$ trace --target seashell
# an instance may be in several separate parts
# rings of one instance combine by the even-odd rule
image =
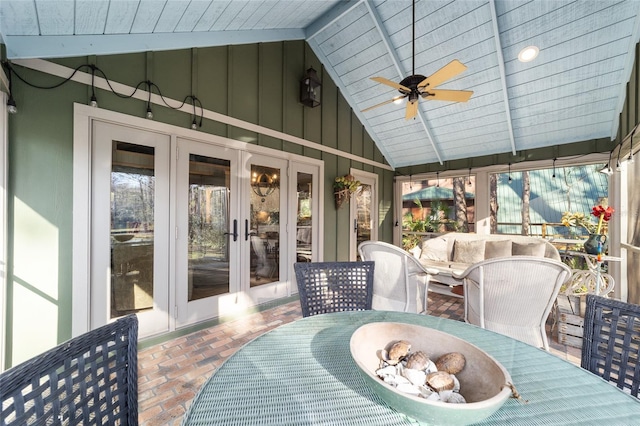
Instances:
[[[434,392],[426,386],[422,385],[424,386],[419,386],[420,394],[419,396],[426,399],[432,399],[439,398],[438,394]],[[432,396],[435,395],[435,397]]]
[[[455,392],[459,392],[460,390],[460,383],[458,379],[455,375],[452,374],[451,376],[453,379],[455,384],[453,389],[451,389]]]
[[[431,394],[424,399],[426,399],[432,401],[441,401],[441,398],[439,393],[435,392],[431,392]]]
[[[457,374],[462,371],[465,366],[466,362],[464,355],[458,352],[453,352],[442,355],[435,362],[438,371],[444,371],[451,374]]]
[[[417,386],[424,385],[426,381],[426,374],[424,371],[410,368],[405,368],[403,372],[403,376],[409,380],[413,384]]]
[[[419,396],[421,393],[420,387],[415,385],[409,384],[399,384],[396,389],[401,392],[406,393],[412,395]]]
[[[376,375],[377,375],[382,378],[382,377],[390,375],[397,375],[397,370],[395,366],[386,366],[375,371]]]
[[[421,351],[416,352],[412,353],[407,357],[406,362],[406,367],[411,369],[420,370],[424,370],[428,365],[430,360],[425,353]]]
[[[409,352],[411,347],[410,343],[404,340],[400,340],[392,344],[389,349],[388,352],[389,363],[393,363],[393,362],[397,363],[405,357]]]
[[[455,385],[454,379],[452,377],[449,373],[442,371],[437,372],[428,374],[426,382],[431,388],[437,392],[439,392],[453,389]]]
[[[466,399],[460,394],[456,392],[448,391],[447,391],[439,393],[442,402],[451,403],[455,403],[457,404],[462,403],[462,404],[466,403]]]
[[[427,374],[432,373],[438,371],[438,370],[435,364],[432,360],[429,360],[429,361],[425,369],[424,370]]]
[[[402,385],[411,385],[411,382],[406,378],[400,375],[386,375],[388,376],[384,376],[383,380],[384,382],[396,387]]]

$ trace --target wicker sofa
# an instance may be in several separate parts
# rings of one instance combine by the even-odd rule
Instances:
[[[554,260],[561,261],[558,250],[548,241],[537,237],[511,235],[458,233],[452,232],[432,238],[425,238],[417,246],[410,250],[423,266],[437,270],[438,274],[433,276],[431,280],[449,287],[461,285],[462,281],[452,275],[461,273],[474,264],[487,259],[517,255],[525,255],[549,258]],[[447,289],[439,288],[447,293],[451,292],[451,288]],[[438,286],[433,289],[438,291]]]

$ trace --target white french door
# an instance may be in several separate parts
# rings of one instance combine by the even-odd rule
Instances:
[[[357,260],[358,256],[357,248],[360,243],[364,241],[371,240],[376,241],[378,237],[378,175],[360,170],[351,169],[350,173],[354,176],[355,179],[361,182],[361,185],[356,193],[352,197],[350,205],[350,260]]]
[[[135,312],[139,320],[139,332],[141,337],[160,333],[169,330],[168,254],[169,250],[169,186],[169,157],[170,137],[162,134],[96,121],[93,126],[91,197],[90,308],[90,327],[95,328],[121,316]]]
[[[79,108],[74,145],[74,158],[82,159],[74,167],[74,217],[80,225],[74,231],[74,334],[82,333],[130,313],[138,315],[140,339],[156,335],[288,296],[294,291],[293,262],[322,259],[321,222],[323,179],[321,162],[209,135],[200,135],[190,131],[102,110]]]
[[[287,270],[282,268],[288,255],[286,247],[286,214],[280,221],[280,212],[286,212],[287,161],[280,159],[179,138],[177,142],[176,229],[176,298],[178,327],[216,316],[232,313],[264,301],[288,295]]]
[[[242,227],[241,246],[242,260],[241,269],[245,272],[243,276],[243,288],[251,301],[260,303],[275,298],[286,297],[289,293],[286,268],[289,252],[287,243],[288,215],[288,161],[260,154],[243,152],[244,174],[242,194],[240,198]]]
[[[175,214],[176,218],[176,285],[177,327],[220,315],[222,305],[234,305],[231,295],[239,291],[239,270],[236,266],[239,262],[239,253],[237,249],[238,210],[239,206],[236,200],[240,185],[239,176],[239,152],[234,149],[216,146],[186,139],[178,138],[176,152],[177,161]]]

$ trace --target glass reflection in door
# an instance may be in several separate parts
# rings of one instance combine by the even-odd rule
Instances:
[[[230,161],[191,154],[189,160],[188,236],[188,301],[205,298],[229,292],[229,252],[227,231],[229,227]]]
[[[308,173],[297,172],[297,209],[296,232],[296,262],[311,262],[312,258],[312,183],[313,175]]]
[[[123,315],[152,309],[154,298],[153,266],[154,250],[154,214],[155,202],[154,147],[113,141],[112,146],[113,154],[111,172],[111,200],[110,204],[111,216],[111,309],[110,318],[115,318]]]
[[[250,236],[251,240],[250,261],[250,286],[253,287],[279,281],[280,207],[280,169],[265,166],[251,165],[250,216]]]
[[[371,239],[372,214],[372,186],[364,183],[359,188],[359,190],[354,194],[356,209],[356,222],[355,226],[356,236],[356,248],[362,241],[367,241]]]

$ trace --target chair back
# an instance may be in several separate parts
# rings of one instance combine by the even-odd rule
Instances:
[[[359,244],[358,251],[362,260],[375,262],[372,309],[377,310],[386,310],[419,313],[426,309],[427,294],[429,275],[415,257],[398,247],[388,243],[376,241],[364,241]]]
[[[366,310],[372,310],[373,281],[374,277],[374,262],[303,262],[295,263],[294,267],[302,312],[303,317],[326,313],[345,311]]]
[[[104,425],[136,426],[138,422],[137,363],[137,347],[138,321],[136,315],[131,315],[76,337],[0,374],[0,425]]]
[[[587,293],[581,360],[581,367],[601,377],[634,396],[639,398],[640,376],[640,306]]]
[[[473,265],[460,275],[464,278],[465,312],[465,321],[508,336],[532,345],[549,350],[545,324],[562,284],[571,276],[570,267],[556,260],[526,256],[511,256],[486,260]]]

